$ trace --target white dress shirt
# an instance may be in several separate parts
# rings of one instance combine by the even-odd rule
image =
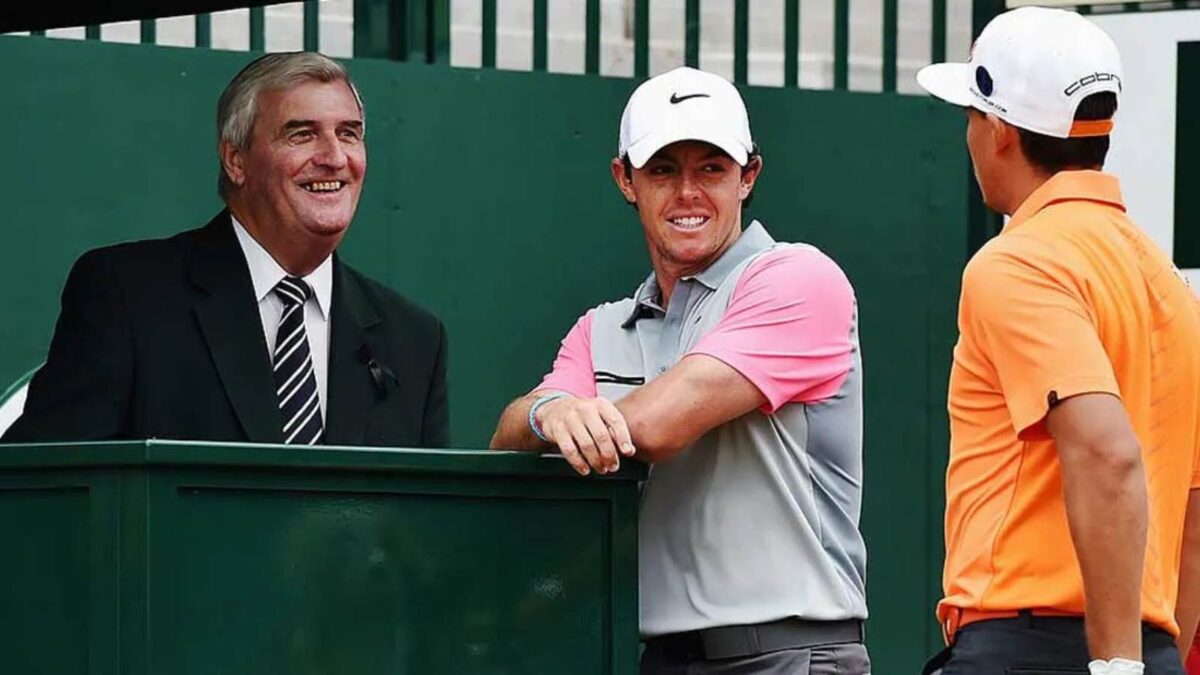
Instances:
[[[301,278],[313,289],[313,296],[306,301],[304,308],[304,322],[313,363],[322,418],[325,420],[332,288],[332,256],[328,256],[313,272]],[[273,291],[276,285],[288,274],[262,245],[250,235],[239,221],[231,215],[235,232],[249,268],[270,361],[274,352],[279,322],[283,309],[283,303]]]

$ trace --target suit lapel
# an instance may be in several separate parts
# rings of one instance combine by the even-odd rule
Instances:
[[[325,434],[325,443],[331,445],[364,445],[371,410],[378,400],[378,394],[367,364],[368,358],[382,354],[382,345],[376,329],[380,322],[377,310],[355,278],[346,272],[335,253],[331,315],[331,337],[330,341]]]
[[[201,231],[190,260],[190,277],[200,291],[194,311],[222,383],[249,442],[283,443],[283,436],[271,368],[248,267],[235,235],[228,213],[223,211]]]

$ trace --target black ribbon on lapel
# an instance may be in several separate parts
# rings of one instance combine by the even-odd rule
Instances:
[[[376,360],[367,344],[362,344],[358,350],[357,355],[360,362],[366,366],[374,384],[378,398],[385,398],[387,394],[387,381],[390,380],[394,385],[399,386],[399,379],[391,369]]]

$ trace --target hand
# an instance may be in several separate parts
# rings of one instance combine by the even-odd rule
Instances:
[[[631,456],[636,452],[624,417],[609,400],[601,398],[586,399],[566,397],[551,401],[541,406],[536,412],[538,425],[548,440],[558,447],[563,456],[580,475],[587,475],[592,468],[602,474],[616,471],[619,467],[619,456]]]
[[[1090,675],[1143,675],[1145,667],[1142,662],[1121,658],[1114,658],[1107,661],[1097,659],[1090,662],[1088,665]]]

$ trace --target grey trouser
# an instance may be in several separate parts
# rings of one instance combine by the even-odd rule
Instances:
[[[852,643],[799,649],[791,649],[740,658],[715,660],[677,660],[648,645],[642,656],[640,675],[870,675],[871,670],[869,657],[865,645]]]

